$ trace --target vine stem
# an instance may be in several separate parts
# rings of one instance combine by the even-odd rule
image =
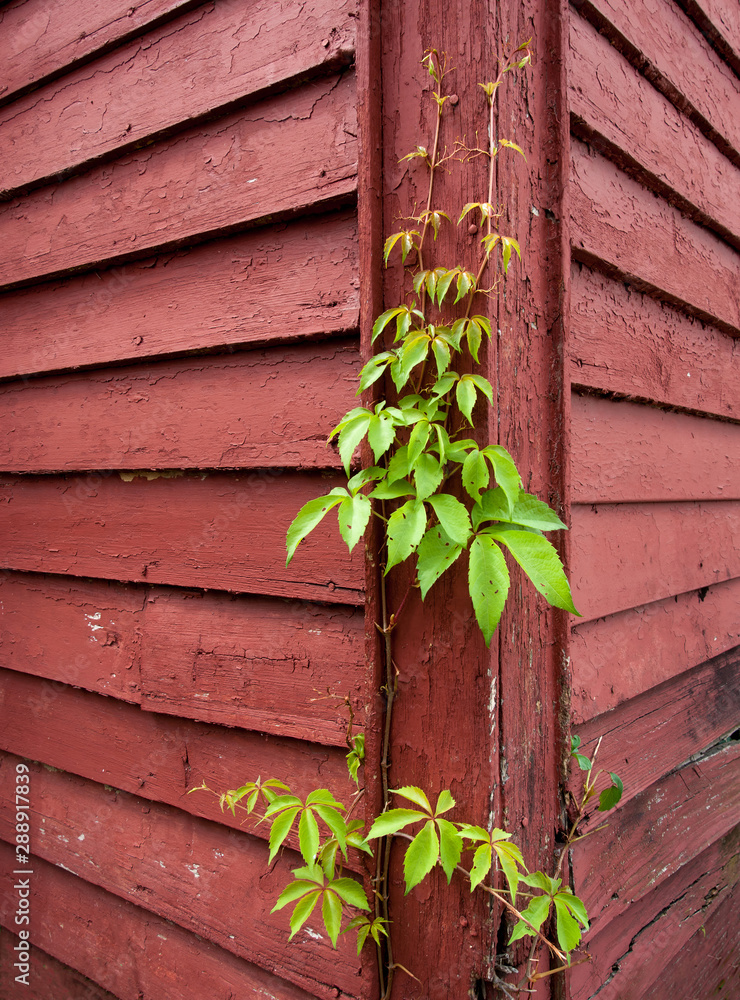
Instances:
[[[562,962],[567,962],[566,955],[559,949],[529,921],[504,895],[493,888],[479,882],[479,888],[493,896],[498,901],[518,919],[522,921],[535,935],[541,944],[545,944],[552,953]],[[454,869],[460,873],[470,882],[470,873],[462,866],[457,864]],[[416,838],[408,834],[398,831],[393,836],[412,841]]]

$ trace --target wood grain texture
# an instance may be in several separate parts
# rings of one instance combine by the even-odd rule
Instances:
[[[265,845],[248,835],[127,794],[69,775],[49,772],[35,766],[30,779],[33,790],[32,820],[34,853],[137,905],[146,905],[146,909],[305,989],[321,1000],[336,998],[335,987],[348,996],[357,996],[361,985],[357,974],[359,965],[352,942],[345,935],[336,951],[319,931],[321,918],[311,917],[307,926],[313,937],[304,930],[288,944],[288,918],[283,912],[269,913],[299,856],[286,851],[271,871],[267,869]],[[4,756],[0,783],[3,806],[0,835],[6,842],[12,834],[7,803],[14,784],[16,756]]]
[[[573,503],[588,503],[740,499],[740,425],[679,413],[669,412],[645,405],[590,396],[574,395],[572,401],[571,450]]]
[[[735,742],[712,756],[690,764],[658,781],[613,814],[608,827],[582,841],[573,849],[572,868],[576,891],[587,907],[594,929],[601,928],[717,841],[735,832],[740,820],[740,783],[737,778],[740,755],[740,743]]]
[[[145,254],[156,248],[170,248],[225,231],[231,231],[270,217],[353,199],[356,186],[356,138],[354,76],[349,73],[310,83],[296,91],[268,99],[212,123],[197,126],[159,144],[55,186],[40,189],[22,200],[11,200],[0,211],[4,237],[0,258],[0,284],[16,284]]]
[[[4,75],[0,96],[4,102],[46,79],[78,65],[169,18],[198,5],[201,0],[119,0],[57,0],[51,7],[46,0],[14,0],[0,9],[0,54]]]
[[[721,1000],[733,1000],[740,992],[740,958],[737,951],[737,929],[740,924],[740,888],[735,864],[728,873],[728,887],[705,911],[703,907],[696,915],[701,914],[701,922],[695,918],[690,929],[694,932],[685,942],[659,983],[655,982],[645,995],[645,1000],[660,1000],[664,997],[682,995],[688,1000],[702,1000],[707,996]]]
[[[89,474],[85,477],[7,477],[0,481],[0,519],[5,535],[5,566],[10,569],[90,576],[117,580],[168,584],[352,604],[362,603],[362,555],[358,549],[351,558],[330,516],[302,544],[290,566],[284,568],[285,532],[301,506],[309,500],[327,493],[340,479],[314,473],[290,474],[271,469],[247,474],[204,473],[172,477],[156,473]]]
[[[714,144],[639,73],[592,25],[573,12],[570,30],[569,94],[573,129],[580,138],[593,144],[657,194],[676,205],[684,214],[713,229],[736,247],[740,247],[740,202],[728,194],[740,187],[740,170],[718,151]]]
[[[587,1000],[597,994],[605,1000],[622,1000],[627,996],[651,996],[656,1000],[663,1000],[672,995],[692,1000],[705,1000],[707,983],[716,970],[726,964],[719,954],[733,955],[736,950],[732,943],[715,955],[715,960],[697,974],[685,976],[679,989],[666,994],[661,987],[681,957],[693,934],[700,932],[705,922],[708,928],[728,904],[737,875],[737,857],[740,846],[740,831],[735,830],[718,841],[611,921],[599,932],[589,934],[586,939],[592,961],[573,969],[570,975],[571,997],[575,1000]],[[731,1000],[732,995],[721,991],[715,994],[721,1000]],[[730,925],[727,930],[730,941],[737,930]]]
[[[740,627],[737,610],[740,605],[740,578],[651,603],[597,620],[574,625],[571,637],[571,711],[574,724],[582,724],[690,668],[696,667],[720,653],[727,652],[740,643]]]
[[[572,509],[572,564],[571,582],[576,606],[586,621],[740,577],[740,503],[735,501],[677,504],[606,504],[595,506],[574,505]]]
[[[0,300],[4,339],[0,376],[6,377],[129,360],[141,360],[164,354],[306,338],[345,332],[357,328],[358,314],[356,228],[353,213],[338,213],[221,239],[181,251],[35,286],[28,290],[6,293]]]
[[[0,575],[0,654],[3,666],[55,682],[73,685],[135,703],[141,700],[140,677],[141,626],[146,593],[143,589],[98,581],[72,580],[54,576],[5,572]]]
[[[576,264],[572,273],[571,337],[568,344],[570,377],[574,385],[598,389],[725,417],[740,418],[740,345],[737,340],[621,282],[615,281],[589,268]]]
[[[694,121],[722,151],[740,166],[740,119],[736,111],[740,98],[740,80],[712,47],[696,27],[671,0],[654,0],[639,7],[628,7],[617,0],[572,0],[576,9],[595,24],[624,55],[680,110]]]
[[[665,300],[679,305],[704,321],[709,321],[735,336],[740,333],[740,255],[708,231],[683,218],[678,210],[657,198],[602,157],[590,153],[584,144],[574,138],[572,150],[572,182],[571,199],[573,256],[590,265],[595,265]]]
[[[232,1000],[236,996],[250,1000],[263,1000],[266,995],[282,1000],[309,1000],[310,994],[186,930],[35,856],[33,860],[32,906],[35,919],[32,987],[19,987],[15,993],[8,991],[9,1000],[109,1000],[103,986],[121,1000],[166,997],[170,1000],[191,1000],[194,996],[218,1000]],[[8,927],[7,903],[12,897],[9,873],[13,866],[10,846],[0,841],[3,879],[8,888],[0,905],[0,920]],[[0,935],[3,949],[13,938],[4,930]],[[127,956],[125,961],[110,961],[110,955]],[[42,992],[47,980],[54,984],[54,989]]]
[[[356,402],[354,395],[360,366],[357,348],[350,340],[324,345],[310,345],[155,363],[0,385],[0,421],[10,430],[0,445],[0,467],[11,472],[41,472],[89,469],[151,469],[279,467],[341,467],[337,448],[326,444],[330,431]]]
[[[34,939],[33,944],[30,976],[26,984],[23,980],[17,981],[13,973],[19,974],[20,969],[12,967],[19,958],[19,953],[13,950],[18,942],[12,918],[4,912],[1,918],[8,928],[0,930],[0,990],[5,1000],[47,1000],[52,997],[56,1000],[119,1000],[116,996],[72,968],[61,963],[41,950]],[[6,871],[12,870],[14,858],[4,844],[0,848],[0,856],[7,865]],[[12,886],[13,878],[4,872],[4,891],[10,899],[13,892]],[[39,900],[40,893],[34,891],[30,900],[34,911]],[[54,869],[41,863],[45,869]],[[65,919],[59,914],[60,923]]]
[[[293,602],[259,599],[226,599],[221,595],[187,595],[154,591],[146,605],[142,641],[142,708],[149,711],[304,739],[345,748],[349,713],[343,699],[349,698],[357,727],[364,730],[370,693],[364,689],[364,627],[361,613],[351,608],[314,606]]]
[[[625,788],[620,808],[694,757],[727,740],[740,724],[740,646],[693,669],[684,672],[580,726],[578,731],[587,755],[591,756],[598,740],[603,739],[598,754],[598,766],[606,771],[614,771],[622,778]],[[619,672],[619,666],[615,664],[614,674]],[[580,779],[574,770],[576,785]],[[599,815],[592,825],[598,825]]]
[[[245,6],[240,0],[220,0],[191,11],[14,103],[0,114],[0,168],[4,191],[0,196],[80,171],[95,160],[138,147],[169,131],[223,112],[241,102],[316,74],[338,70],[352,61],[354,52],[354,4],[347,0],[313,0],[309,4],[292,1],[278,6],[266,0]]]
[[[296,794],[304,798],[315,787],[328,787],[343,802],[351,791],[345,760],[346,749],[322,748],[310,744],[143,712],[139,707],[8,671],[0,671],[3,683],[1,750],[135,794],[149,801],[171,805],[192,816],[201,816],[232,828],[248,830],[261,840],[266,840],[270,830],[251,816],[243,826],[244,815],[220,811],[217,798],[207,792],[189,795],[189,790],[204,783],[219,792],[238,787],[257,776],[287,779]]]

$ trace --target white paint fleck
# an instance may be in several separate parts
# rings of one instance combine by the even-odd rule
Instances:
[[[532,215],[538,217],[540,213],[539,212],[537,208],[533,205],[531,209],[531,211]]]
[[[247,183],[251,184],[256,182],[257,178],[252,178],[247,181]]]
[[[200,866],[196,864],[191,865],[184,866],[193,874],[195,878],[200,878],[199,870]]]
[[[168,940],[166,936],[159,934],[157,934],[157,937],[160,939],[165,941]]]
[[[80,834],[77,839],[81,842],[85,840],[85,834],[83,833],[84,834]]]
[[[304,925],[304,930],[307,935],[311,938],[318,941],[322,941],[324,936],[314,931],[310,928]]]

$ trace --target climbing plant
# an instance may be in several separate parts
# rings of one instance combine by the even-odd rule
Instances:
[[[295,557],[303,540],[335,509],[339,531],[350,551],[360,542],[372,517],[382,523],[381,631],[384,637],[386,718],[382,771],[383,807],[367,831],[353,813],[364,792],[360,782],[365,736],[348,731],[348,768],[357,790],[346,806],[327,789],[317,789],[301,800],[282,780],[258,778],[220,795],[221,807],[258,815],[269,824],[269,864],[294,830],[303,861],[275,903],[275,910],[292,907],[289,923],[292,938],[319,905],[323,922],[333,946],[342,932],[356,932],[358,953],[370,939],[376,945],[382,997],[389,997],[395,969],[388,899],[389,856],[392,843],[405,843],[403,869],[407,894],[440,865],[448,879],[463,877],[474,891],[493,895],[514,920],[510,943],[529,936],[533,943],[519,989],[570,964],[589,921],[585,906],[563,880],[562,862],[597,791],[600,776],[574,736],[571,754],[586,776],[573,822],[554,872],[531,871],[509,832],[455,816],[455,802],[449,790],[440,790],[433,806],[426,790],[412,785],[390,790],[387,779],[389,719],[397,689],[391,641],[401,608],[389,613],[384,580],[395,567],[410,561],[422,600],[453,563],[466,563],[470,605],[487,645],[498,626],[510,588],[507,552],[551,605],[577,615],[559,553],[545,535],[567,527],[544,501],[525,491],[513,456],[497,443],[484,441],[480,414],[496,403],[493,385],[479,372],[483,346],[493,333],[483,305],[522,253],[516,238],[498,231],[502,212],[495,202],[495,159],[500,155],[525,155],[515,141],[496,137],[494,111],[497,92],[507,75],[531,63],[528,41],[501,62],[495,80],[480,83],[488,141],[483,149],[457,139],[450,153],[441,144],[441,129],[451,98],[445,91],[447,58],[433,49],[424,56],[436,113],[432,142],[415,146],[403,159],[424,163],[428,179],[425,205],[384,243],[384,262],[398,256],[403,276],[396,303],[375,319],[371,341],[381,347],[359,371],[358,395],[382,382],[391,393],[348,411],[333,430],[348,482],[300,508],[287,532],[287,563]],[[440,169],[466,168],[471,158],[486,157],[488,185],[480,200],[453,207],[437,204],[434,184]],[[463,224],[479,234],[477,265],[434,260],[440,229]],[[359,883],[345,874],[350,848],[375,857],[374,897],[369,901]],[[604,812],[619,802],[622,782],[612,773],[596,807]],[[543,947],[552,954],[549,972],[537,972],[536,954]],[[373,461],[361,468],[353,463],[364,441]],[[553,917],[554,937],[545,932]]]

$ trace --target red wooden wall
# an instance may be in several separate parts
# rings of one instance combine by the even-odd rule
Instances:
[[[593,912],[592,963],[575,969],[565,987],[572,1000],[714,996],[737,1000],[739,800],[739,368],[740,21],[733,0],[551,1],[364,4],[376,19],[362,28],[349,1],[142,0],[12,0],[0,7],[0,306],[1,704],[0,925],[12,930],[12,777],[19,758],[32,763],[34,980],[30,991],[7,976],[13,936],[0,930],[0,995],[65,1000],[368,996],[374,981],[347,941],[333,954],[317,925],[288,945],[285,914],[268,914],[294,854],[267,874],[263,827],[242,829],[205,797],[184,794],[204,778],[222,789],[256,774],[292,775],[299,791],[321,784],[346,794],[344,697],[349,696],[360,724],[378,710],[364,636],[376,613],[359,551],[351,560],[328,526],[284,569],[283,532],[301,503],[331,486],[339,464],[325,434],[353,399],[360,322],[381,307],[377,242],[413,200],[397,160],[419,140],[418,59],[428,44],[457,53],[459,93],[474,92],[508,41],[535,36],[535,66],[524,82],[500,90],[497,128],[527,149],[528,164],[502,159],[499,180],[509,228],[524,243],[526,266],[488,308],[500,335],[487,360],[500,403],[489,430],[513,452],[531,487],[569,515],[573,528],[565,547],[581,612],[568,641],[564,620],[524,585],[489,653],[478,640],[468,609],[447,588],[429,595],[435,626],[410,603],[397,651],[401,672],[392,781],[451,787],[461,804],[510,827],[531,857],[547,862],[561,818],[556,798],[568,716],[588,747],[602,735],[601,764],[623,776],[627,796],[609,828],[575,848],[571,875]],[[499,918],[441,879],[397,908],[397,959],[424,976],[421,985],[399,974],[395,997],[493,996]],[[475,122],[463,101],[452,126],[462,135]],[[394,905],[402,904],[401,872],[394,870]]]
[[[608,828],[574,849],[573,874],[594,918],[589,948],[595,959],[571,973],[572,1000],[632,998],[737,998],[740,994],[740,889],[737,884],[740,843],[740,519],[740,253],[740,9],[733,0],[653,0],[646,4],[612,0],[574,0],[571,8],[568,89],[571,128],[569,204],[572,256],[570,326],[566,363],[571,385],[570,450],[572,517],[572,568],[577,605],[585,617],[572,628],[572,727],[591,745],[603,735],[600,763],[624,778],[626,797]]]
[[[204,779],[222,790],[258,775],[292,776],[297,789],[325,786],[346,795],[346,696],[362,725],[367,709],[362,554],[352,559],[328,529],[284,569],[284,532],[302,502],[332,486],[339,459],[324,441],[336,418],[352,405],[359,315],[355,5],[345,0],[219,2],[29,0],[4,4],[0,13],[0,232],[0,355],[2,575],[0,782],[3,928],[13,929],[14,764],[31,759],[33,882],[31,988],[15,984],[8,957],[15,939],[3,931],[0,995],[74,1000],[112,996],[123,1000],[268,996],[284,998],[359,996],[365,981],[351,941],[334,951],[312,926],[289,945],[286,913],[269,915],[286,872],[299,858],[290,852],[268,873],[264,827],[242,829],[207,796],[185,794]]]

